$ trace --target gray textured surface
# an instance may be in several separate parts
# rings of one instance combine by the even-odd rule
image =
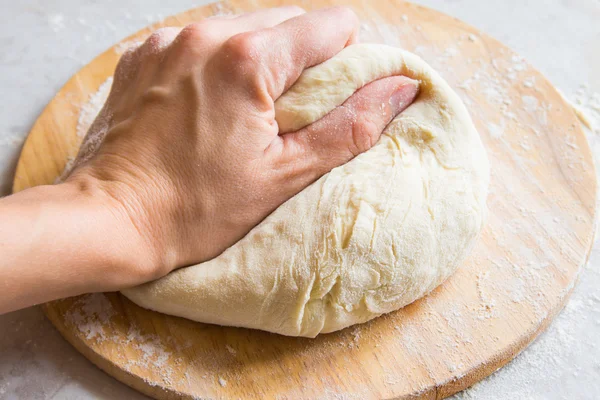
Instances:
[[[186,0],[108,0],[104,1],[82,0],[24,0],[10,3],[3,0],[0,15],[0,121],[0,195],[8,195],[18,153],[27,132],[42,109],[69,77],[101,51],[151,22],[206,2]],[[571,99],[586,98],[600,91],[600,0],[543,0],[494,2],[477,0],[423,0],[418,2],[462,19],[500,40],[521,54],[544,74]],[[516,359],[504,368],[457,397],[471,399],[594,399],[600,397],[600,350],[598,346],[600,335],[600,247],[596,244],[589,263],[566,308],[547,331]],[[34,399],[145,398],[97,369],[65,342],[36,307],[0,316],[0,398]],[[589,138],[596,157],[600,155],[600,137],[590,132]]]

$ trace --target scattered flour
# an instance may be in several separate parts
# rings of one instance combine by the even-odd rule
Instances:
[[[111,304],[103,294],[96,293],[81,297],[65,315],[65,321],[77,327],[80,332],[84,334],[87,339],[105,339],[104,327],[116,313]]]
[[[234,356],[237,354],[236,350],[228,344],[225,347],[230,354]]]
[[[600,135],[600,92],[593,92],[585,85],[580,85],[580,88],[570,97],[573,108],[584,127],[593,134]]]
[[[65,30],[65,20],[63,15],[61,14],[53,14],[48,16],[48,22],[50,26],[50,27],[54,32],[58,32],[63,30],[64,28]]]
[[[502,126],[491,122],[488,122],[487,127],[491,137],[497,139],[501,137],[504,133],[504,121],[502,121]]]
[[[352,340],[348,342],[348,347],[350,348],[354,348],[359,346],[360,336],[361,338],[361,332],[359,326],[352,327],[350,332],[352,336]]]
[[[66,323],[74,326],[86,339],[96,341],[97,343],[110,342],[120,345],[128,345],[128,348],[137,350],[137,354],[125,353],[116,353],[119,364],[127,371],[134,373],[141,371],[146,372],[150,371],[157,376],[162,383],[168,385],[172,384],[174,371],[170,368],[171,363],[177,364],[178,358],[170,351],[177,348],[171,343],[166,343],[156,334],[142,334],[140,328],[133,323],[129,326],[129,331],[125,337],[112,333],[113,329],[107,329],[114,323],[112,319],[118,315],[107,295],[100,293],[96,293],[81,296],[67,311],[64,318]]]
[[[216,2],[211,5],[212,9],[213,17],[222,16],[232,15],[234,14],[232,10],[231,9],[227,7],[227,3],[225,2]]]
[[[13,135],[0,137],[0,147],[16,147],[23,143],[23,135],[21,134],[15,134]]]
[[[533,112],[537,111],[539,104],[538,99],[533,96],[526,95],[522,96],[522,103],[525,110],[529,112]]]
[[[69,157],[63,171],[60,176],[56,178],[55,183],[64,180],[75,166],[75,162],[82,163],[91,157],[102,141],[108,128],[111,115],[105,113],[99,117],[99,115],[109,95],[113,80],[112,76],[100,85],[97,91],[91,94],[86,102],[81,104],[77,122],[76,131],[77,136],[82,139],[89,133],[90,139],[83,144],[79,151],[83,158],[77,160],[73,157]]]
[[[111,76],[99,86],[98,90],[90,95],[88,101],[83,104],[80,109],[76,130],[78,137],[82,138],[87,134],[88,130],[94,121],[107,99],[113,82],[113,77]]]
[[[143,44],[144,40],[140,40],[132,39],[134,40],[127,41],[123,41],[116,45],[113,49],[118,55],[122,55],[123,54],[127,51],[131,49],[134,49],[138,47]]]

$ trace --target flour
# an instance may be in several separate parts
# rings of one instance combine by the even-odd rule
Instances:
[[[50,26],[50,27],[55,33],[61,31],[65,28],[64,15],[60,14],[52,14],[48,16],[48,22]]]
[[[586,85],[582,84],[577,91],[568,98],[572,104],[573,107],[576,114],[583,125],[589,132],[600,136],[600,93],[590,91]]]
[[[143,44],[144,40],[140,40],[134,39],[133,40],[125,41],[120,42],[120,43],[113,47],[113,51],[119,55],[123,55],[126,51],[134,49],[138,47]]]
[[[399,30],[398,26],[387,23],[375,24],[366,22],[362,22],[360,26],[359,36],[362,43],[383,43],[382,38],[389,38],[385,43],[398,47],[402,47]]]
[[[232,355],[235,356],[237,353],[235,349],[229,345],[227,344],[225,347],[228,352]]]
[[[582,366],[573,365],[569,372],[565,372],[565,363],[569,358],[570,352],[579,347],[586,346],[593,352],[598,352],[598,344],[592,340],[588,343],[578,343],[575,338],[577,329],[574,323],[564,323],[568,321],[584,321],[590,318],[599,318],[598,302],[591,293],[581,297],[571,299],[557,319],[548,329],[547,333],[540,336],[533,345],[522,352],[517,359],[504,366],[503,374],[495,374],[484,382],[485,384],[476,384],[455,396],[455,400],[497,400],[500,393],[502,398],[527,399],[541,399],[545,397],[539,393],[537,383],[541,373],[548,382],[565,380],[564,374],[570,374],[572,378],[577,376]],[[595,368],[600,367],[600,362],[596,362]],[[508,393],[507,388],[513,388]]]
[[[89,129],[108,97],[113,81],[113,77],[109,77],[99,86],[98,90],[90,95],[87,102],[82,104],[80,110],[77,123],[76,132],[78,137],[83,138],[87,133]]]
[[[487,127],[491,137],[497,139],[501,137],[504,133],[505,126],[505,122],[501,121],[502,126],[491,122],[487,122]]]
[[[562,91],[560,92],[563,97],[571,106],[579,120],[586,134],[587,139],[593,154],[600,154],[600,93],[591,91],[585,83],[581,83],[576,92],[566,96]],[[567,145],[573,149],[577,149],[577,144],[568,141]],[[596,174],[600,177],[600,163],[596,162]],[[575,165],[578,160],[574,160]]]
[[[521,97],[523,106],[526,111],[530,112],[534,112],[538,109],[539,103],[537,98],[533,96],[525,95]]]
[[[138,374],[151,368],[165,386],[172,384],[174,371],[169,367],[170,363],[177,364],[178,359],[169,349],[178,349],[173,344],[165,343],[157,334],[142,334],[140,328],[132,322],[125,337],[114,334],[112,325],[117,313],[107,295],[100,293],[83,295],[66,311],[64,319],[66,324],[74,326],[85,338],[98,344],[109,343],[119,346],[128,345],[128,348],[137,350],[135,357],[131,357],[131,353],[114,353],[119,363],[126,371]]]
[[[230,7],[229,9],[226,2],[216,2],[212,4],[211,3],[212,11],[212,17],[225,16],[232,15],[234,14]]]
[[[67,162],[60,176],[56,178],[54,183],[58,183],[64,180],[70,173],[75,166],[75,162],[82,163],[91,157],[96,149],[101,143],[109,126],[111,115],[106,113],[99,117],[99,113],[103,107],[109,95],[113,80],[112,76],[106,79],[99,87],[96,92],[89,95],[88,100],[81,105],[77,121],[76,132],[77,136],[82,139],[89,133],[90,139],[81,147],[80,151],[82,158],[78,160],[71,156],[67,157]]]
[[[0,148],[3,147],[11,147],[13,148],[19,146],[22,142],[23,144],[23,135],[21,134],[13,134],[15,135],[3,136],[5,137],[0,137]]]
[[[354,348],[359,346],[360,336],[361,338],[361,332],[358,325],[349,330],[352,336],[352,340],[347,344],[349,348]]]
[[[535,82],[536,78],[534,77],[530,77],[523,80],[523,86],[527,88],[534,88],[535,86]]]

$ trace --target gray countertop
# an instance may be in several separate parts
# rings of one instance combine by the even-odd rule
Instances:
[[[21,0],[17,2],[2,1],[0,16],[0,86],[3,92],[0,102],[0,196],[9,194],[16,161],[26,134],[45,105],[71,75],[101,52],[124,37],[163,17],[206,3],[206,1],[178,0]],[[415,2],[437,9],[467,22],[501,41],[522,55],[560,89],[567,98],[581,106],[597,130],[588,129],[588,137],[595,156],[600,156],[600,0],[541,0],[496,2],[477,0],[423,0]],[[566,307],[545,333],[511,363],[488,378],[456,396],[461,399],[600,399],[600,250],[596,242],[589,262]],[[100,371],[64,341],[38,308],[31,308],[0,316],[0,399],[57,399],[118,398],[139,399],[146,398]]]

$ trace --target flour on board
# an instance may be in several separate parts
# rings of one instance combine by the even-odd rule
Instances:
[[[172,345],[163,343],[161,338],[155,334],[142,334],[139,328],[132,323],[125,338],[112,333],[112,319],[117,313],[106,295],[98,293],[81,296],[65,314],[65,322],[75,327],[87,340],[91,340],[99,345],[108,342],[120,345],[125,345],[136,350],[135,357],[131,357],[130,354],[120,353],[115,354],[123,368],[128,371],[133,372],[152,370],[162,383],[167,385],[172,383],[173,370],[168,366],[172,363],[176,363],[176,356],[166,349],[173,349]]]
[[[111,76],[106,79],[99,87],[97,91],[91,94],[86,102],[81,105],[76,130],[78,137],[82,138],[87,134],[88,130],[94,121],[107,99],[113,82],[113,77]]]
[[[143,40],[142,40],[132,39],[134,40],[124,41],[120,42],[120,43],[113,47],[113,50],[116,54],[121,55],[125,53],[126,51],[134,49],[138,47],[142,44],[143,44]]]

